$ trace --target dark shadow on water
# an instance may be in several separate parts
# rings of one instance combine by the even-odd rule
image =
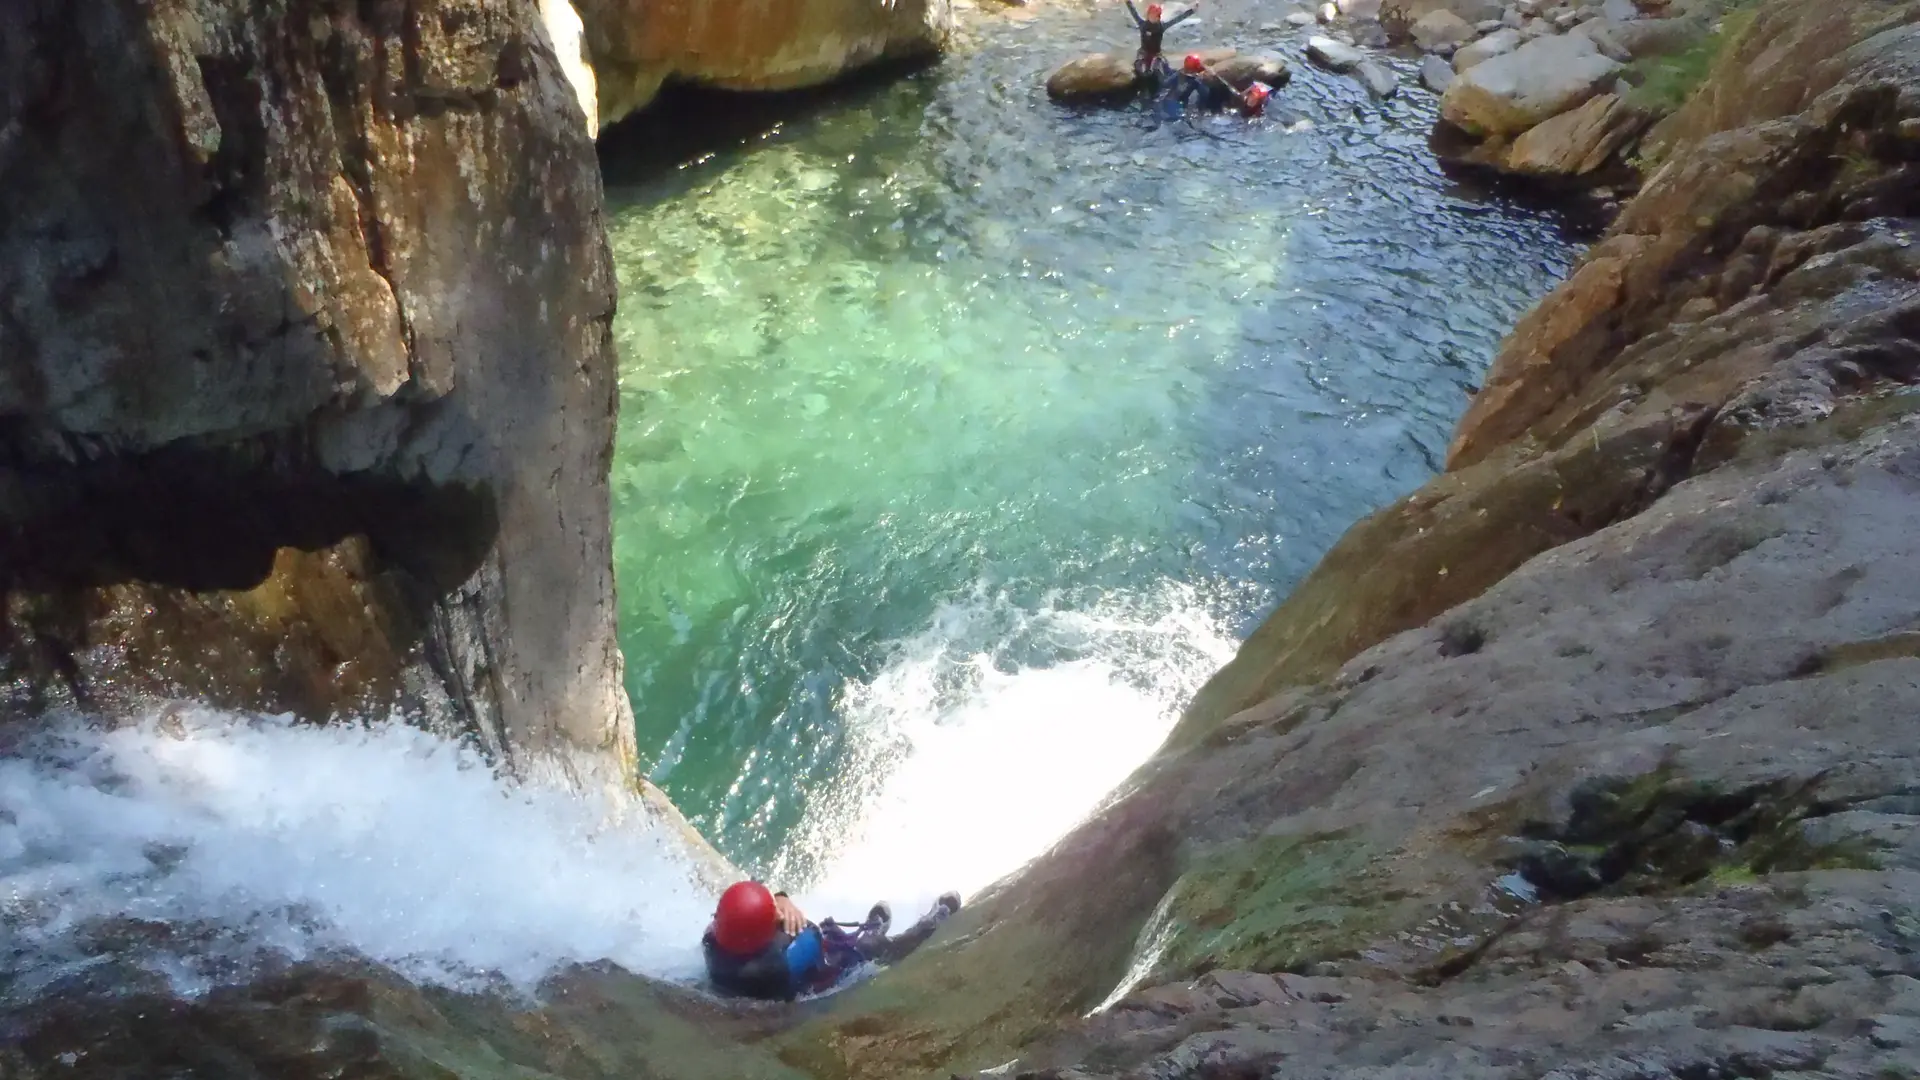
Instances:
[[[667,85],[652,105],[604,130],[596,140],[603,181],[611,189],[644,189],[647,199],[672,197],[682,185],[675,180],[686,175],[686,166],[718,158],[734,159],[781,133],[791,124],[815,119],[833,110],[866,105],[902,82],[931,77],[939,65],[922,61],[877,64],[824,87],[782,92],[729,91],[682,83]]]

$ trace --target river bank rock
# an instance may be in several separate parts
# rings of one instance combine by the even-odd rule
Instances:
[[[0,167],[10,206],[0,223],[0,545],[0,731],[67,709],[117,721],[168,698],[321,721],[400,716],[472,743],[509,770],[625,790],[640,786],[614,622],[606,473],[614,426],[613,283],[595,155],[573,95],[531,6],[449,2],[442,18],[365,20],[336,4],[210,0],[185,9],[22,0],[0,16],[4,99],[11,103]],[[652,791],[648,805],[685,826]]]
[[[1524,40],[1518,30],[1503,29],[1494,31],[1455,51],[1452,58],[1453,69],[1457,73],[1464,72],[1492,58],[1510,53],[1519,48]]]
[[[1591,175],[1615,159],[1616,154],[1647,127],[1651,119],[1633,109],[1617,95],[1605,94],[1532,128],[1516,139],[1505,155],[1501,166],[1510,173],[1549,178],[1577,178]]]
[[[1429,13],[1412,24],[1411,31],[1414,42],[1425,51],[1431,52],[1443,46],[1456,46],[1472,39],[1476,33],[1474,25],[1448,10],[1440,9]]]
[[[1771,0],[1699,94],[1655,133],[1660,169],[1572,276],[1514,329],[1459,431],[1447,472],[1353,528],[1193,701],[1165,749],[1099,814],[957,918],[954,936],[851,994],[840,1010],[779,1037],[782,1059],[821,1077],[880,1078],[938,1067],[968,1076],[1101,1077],[1440,1075],[1478,1080],[1551,1075],[1898,1075],[1911,1067],[1904,1036],[1920,1009],[1911,952],[1920,942],[1920,819],[1912,814],[1920,745],[1902,725],[1920,705],[1920,581],[1904,569],[1920,556],[1920,417],[1908,388],[1920,375],[1920,187],[1902,125],[1920,119],[1920,3],[1858,9]]]
[[[1460,72],[1442,98],[1442,119],[1473,136],[1511,137],[1586,102],[1614,82],[1622,65],[1600,54],[1589,39],[1576,36],[1540,38],[1503,55],[1494,56]]]
[[[862,66],[936,55],[954,30],[950,0],[896,0],[884,4],[853,0],[710,0],[700,3],[664,4],[630,0],[572,0],[584,27],[584,41],[598,89],[600,123],[611,123],[649,103],[669,78],[733,90],[786,90],[821,84]]]

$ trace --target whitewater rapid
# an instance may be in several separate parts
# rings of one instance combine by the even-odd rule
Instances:
[[[526,992],[560,964],[606,959],[655,977],[698,978],[698,941],[714,900],[696,881],[676,833],[653,825],[640,803],[618,806],[559,787],[506,781],[467,748],[393,721],[319,727],[175,704],[117,728],[75,722],[40,735],[0,762],[0,981],[21,997],[100,962],[125,919],[189,929],[186,949],[160,949],[148,960],[183,993],[201,992],[267,955],[300,959],[345,949],[387,963],[417,981],[458,986],[507,984]],[[1194,687],[1231,654],[1232,641],[1189,593],[1180,602],[1027,612],[988,596],[948,606],[873,679],[845,687],[843,713],[860,749],[855,779],[823,801],[793,846],[811,869],[790,874],[811,914],[855,916],[883,897],[908,916],[948,887],[971,894],[1040,853],[1155,750]],[[1018,656],[1066,657],[1024,664]]]

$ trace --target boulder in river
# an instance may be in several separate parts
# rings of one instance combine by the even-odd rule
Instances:
[[[1524,42],[1521,33],[1513,29],[1502,29],[1493,32],[1478,40],[1463,46],[1453,54],[1452,64],[1456,73],[1465,71],[1489,59],[1515,51]]]
[[[1539,178],[1574,179],[1592,174],[1614,160],[1616,154],[1647,126],[1648,119],[1614,94],[1603,94],[1568,112],[1549,119],[1520,135],[1506,152],[1504,164],[1506,171]]]
[[[1411,31],[1415,43],[1424,50],[1431,52],[1442,46],[1458,45],[1472,39],[1476,32],[1474,26],[1450,11],[1441,8],[1424,16],[1413,24]]]
[[[1343,73],[1356,69],[1365,58],[1365,54],[1355,47],[1329,37],[1316,35],[1307,43],[1307,54],[1314,63],[1329,70]]]
[[[1443,94],[1455,77],[1455,73],[1451,65],[1444,59],[1437,56],[1428,56],[1423,59],[1420,74],[1422,84],[1436,94]]]
[[[1282,58],[1269,54],[1237,54],[1212,64],[1212,71],[1225,82],[1236,89],[1244,89],[1256,81],[1262,82],[1275,89],[1285,86],[1291,80],[1291,70]]]
[[[1535,40],[1508,54],[1492,58],[1461,72],[1442,98],[1442,118],[1472,136],[1514,136],[1558,114],[1573,109],[1612,86],[1622,65],[1600,54],[1590,40],[1575,34]]]
[[[1076,58],[1057,69],[1047,78],[1046,89],[1049,97],[1057,101],[1116,99],[1134,93],[1139,84],[1134,71],[1132,57],[1111,53],[1096,53]]]
[[[1398,80],[1394,73],[1385,65],[1372,59],[1365,59],[1357,66],[1353,74],[1368,90],[1374,98],[1384,99],[1392,97],[1398,92]]]

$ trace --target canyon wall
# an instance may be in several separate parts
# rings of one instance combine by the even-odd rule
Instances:
[[[614,426],[615,372],[609,328],[615,295],[593,145],[532,5],[494,0],[166,0],[156,3],[21,0],[0,10],[0,186],[9,196],[0,227],[0,651],[3,715],[15,720],[66,708],[121,714],[159,697],[321,718],[401,712],[471,739],[503,762],[630,774],[634,749],[615,636],[606,478]]]

